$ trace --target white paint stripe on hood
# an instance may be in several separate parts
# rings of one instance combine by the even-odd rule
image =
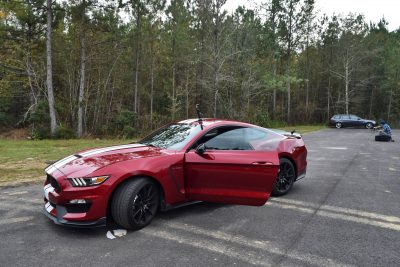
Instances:
[[[127,144],[129,145],[124,145],[114,146],[96,149],[90,150],[86,152],[80,153],[79,156],[84,157],[92,156],[94,155],[103,153],[115,150],[133,148],[140,147],[144,147],[147,145],[137,144]],[[49,174],[53,173],[55,170],[60,168],[71,162],[76,159],[81,158],[74,155],[70,155],[70,156],[60,160],[52,165],[51,165],[45,169],[45,172]]]
[[[143,147],[147,145],[137,144],[130,144],[128,145],[124,145],[107,147],[98,149],[90,150],[86,152],[84,152],[80,154],[79,155],[83,157],[91,156],[97,154],[103,153],[115,150],[126,149],[130,148]]]

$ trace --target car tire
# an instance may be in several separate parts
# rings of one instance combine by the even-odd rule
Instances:
[[[289,159],[285,158],[280,158],[280,166],[278,175],[272,192],[272,196],[281,196],[287,194],[291,189],[296,178],[296,174],[295,169],[293,164]]]
[[[150,224],[154,217],[159,207],[159,191],[157,185],[148,178],[141,177],[133,180],[130,180],[118,187],[113,196],[111,206],[111,215],[115,222],[126,229],[138,230]]]
[[[335,127],[339,129],[340,128],[342,128],[342,123],[341,122],[337,122],[335,125]]]
[[[368,123],[364,126],[368,129],[372,129],[373,127],[372,123]]]

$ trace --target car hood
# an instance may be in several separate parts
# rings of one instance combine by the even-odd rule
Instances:
[[[107,147],[87,150],[76,153],[58,161],[49,166],[45,169],[46,173],[50,174],[57,170],[61,171],[65,175],[71,178],[79,177],[83,177],[97,170],[109,165],[123,161],[160,156],[165,155],[160,148],[153,147],[140,144],[131,144],[125,145]]]

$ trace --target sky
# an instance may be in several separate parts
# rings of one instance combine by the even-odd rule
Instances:
[[[355,13],[363,13],[367,22],[371,21],[377,23],[383,16],[389,24],[388,27],[390,31],[400,28],[400,0],[315,0],[316,4],[316,9],[319,13],[321,15],[325,13],[329,16],[334,13],[337,14],[344,13],[342,14]],[[229,12],[235,10],[238,5],[244,5],[250,7],[254,7],[254,3],[261,3],[266,1],[264,0],[227,0],[225,7]]]

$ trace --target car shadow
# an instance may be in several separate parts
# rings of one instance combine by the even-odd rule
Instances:
[[[176,218],[189,216],[191,215],[206,214],[218,209],[227,207],[236,206],[234,205],[217,203],[205,202],[201,202],[197,203],[182,207],[170,210],[164,211],[158,213],[155,219],[159,218],[160,219],[174,219]]]
[[[51,231],[55,234],[59,235],[60,237],[77,238],[96,238],[100,235],[104,235],[105,231],[107,231],[108,227],[106,226],[90,228],[80,228],[57,225],[50,221],[47,221],[46,225],[50,231]]]
[[[46,228],[56,235],[61,238],[69,238],[67,239],[79,238],[94,239],[100,236],[104,236],[107,231],[119,229],[124,229],[118,225],[112,220],[108,218],[106,226],[90,228],[80,228],[57,225],[50,221],[46,219]],[[162,220],[172,220],[196,214],[206,214],[211,212],[220,208],[234,206],[234,205],[216,203],[204,202],[199,202],[186,206],[174,209],[163,211],[158,212],[154,219],[153,223],[154,222],[160,221],[160,225]],[[129,234],[135,231],[128,231]]]

